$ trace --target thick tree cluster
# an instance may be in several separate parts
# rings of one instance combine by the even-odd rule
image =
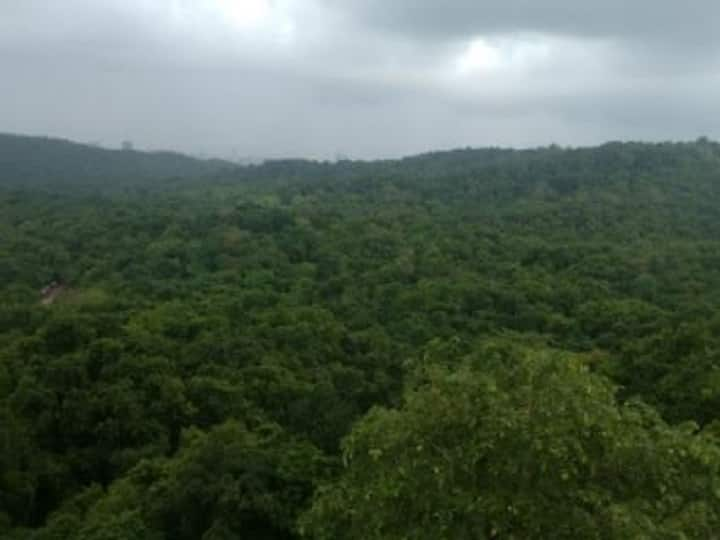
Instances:
[[[0,158],[0,538],[9,540],[432,539],[709,539],[720,529],[720,145],[704,140],[680,144],[612,143],[593,149],[467,150],[429,154],[397,161],[320,163],[295,160],[234,169],[203,162],[182,180],[167,181],[165,174],[183,165],[179,157],[120,152],[107,162],[94,149],[12,139],[62,162],[62,174],[43,176],[38,164]],[[138,163],[153,163],[153,182],[132,175]]]

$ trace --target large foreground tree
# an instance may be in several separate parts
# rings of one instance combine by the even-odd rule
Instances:
[[[345,470],[340,479],[320,492],[312,509],[304,516],[303,527],[308,536],[321,539],[568,539],[713,538],[720,528],[720,448],[710,434],[700,433],[695,425],[668,426],[653,410],[637,402],[618,404],[612,384],[589,371],[584,360],[548,352],[506,354],[488,349],[451,367],[437,364],[422,368],[421,376],[397,411],[378,407],[356,426],[344,442]]]

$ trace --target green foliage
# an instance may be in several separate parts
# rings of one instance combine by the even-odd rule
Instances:
[[[297,538],[296,517],[311,504],[319,483],[328,481],[306,521],[306,530],[342,538],[376,534],[394,512],[402,516],[388,536],[444,535],[439,526],[458,527],[457,535],[521,537],[571,537],[570,527],[595,538],[707,538],[716,522],[717,501],[713,499],[720,399],[720,146],[709,141],[678,144],[613,143],[590,149],[462,150],[418,156],[397,161],[323,163],[289,160],[238,168],[176,156],[104,151],[56,141],[0,137],[0,462],[0,538]],[[379,490],[380,499],[356,500],[369,517],[359,521],[334,504],[357,498],[365,488]],[[341,440],[356,450],[343,471]],[[412,437],[432,439],[434,446],[404,445]],[[42,298],[40,290],[55,281],[55,293]],[[703,434],[679,426],[694,421]],[[350,518],[355,529],[340,530]]]
[[[376,408],[357,424],[343,444],[345,469],[340,479],[320,491],[313,508],[303,519],[307,533],[317,539],[558,538],[710,538],[720,525],[720,451],[715,440],[697,433],[694,426],[669,427],[650,408],[637,403],[617,404],[611,384],[590,372],[582,359],[541,351],[499,355],[490,348],[456,361],[453,369],[432,364],[424,369],[423,382],[407,391],[402,407],[396,410]]]
[[[214,174],[232,168],[231,163],[218,160],[200,160],[169,152],[146,153],[104,149],[70,142],[65,140],[0,134],[0,187],[37,187],[54,191],[70,187],[106,191],[140,185],[148,180],[161,181],[184,179]]]
[[[193,428],[186,432],[176,457],[141,462],[122,479],[111,486],[105,496],[89,509],[76,539],[153,538],[195,539],[200,538],[234,538],[240,535],[255,538],[292,538],[297,514],[313,490],[314,484],[322,478],[325,458],[310,445],[289,437],[278,426],[262,425],[252,432],[235,421],[229,421],[205,433]]]

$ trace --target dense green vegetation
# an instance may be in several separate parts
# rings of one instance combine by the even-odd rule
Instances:
[[[107,193],[124,187],[141,185],[147,188],[189,178],[211,176],[233,168],[232,164],[219,160],[201,160],[170,152],[138,152],[130,150],[111,150],[74,143],[66,140],[12,135],[0,133],[0,187],[31,187],[49,190],[84,189],[92,188]]]
[[[0,538],[96,540],[155,539],[402,539],[477,538],[708,539],[720,529],[720,145],[703,139],[687,144],[611,143],[594,149],[461,150],[377,163],[280,161],[177,182],[154,182],[152,190],[130,178],[107,189],[101,170],[70,190],[68,178],[0,186]],[[40,289],[54,280],[64,286],[52,303],[41,304]]]

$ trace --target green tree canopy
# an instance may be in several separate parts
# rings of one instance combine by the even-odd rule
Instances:
[[[307,536],[320,539],[538,539],[711,538],[720,526],[720,452],[715,442],[691,425],[670,428],[652,409],[637,403],[618,404],[614,388],[608,381],[590,372],[583,359],[549,351],[500,354],[489,347],[449,367],[435,363],[423,368],[418,383],[408,390],[399,409],[376,408],[356,426],[344,442],[345,471],[339,479],[320,491],[311,510],[302,519]]]

